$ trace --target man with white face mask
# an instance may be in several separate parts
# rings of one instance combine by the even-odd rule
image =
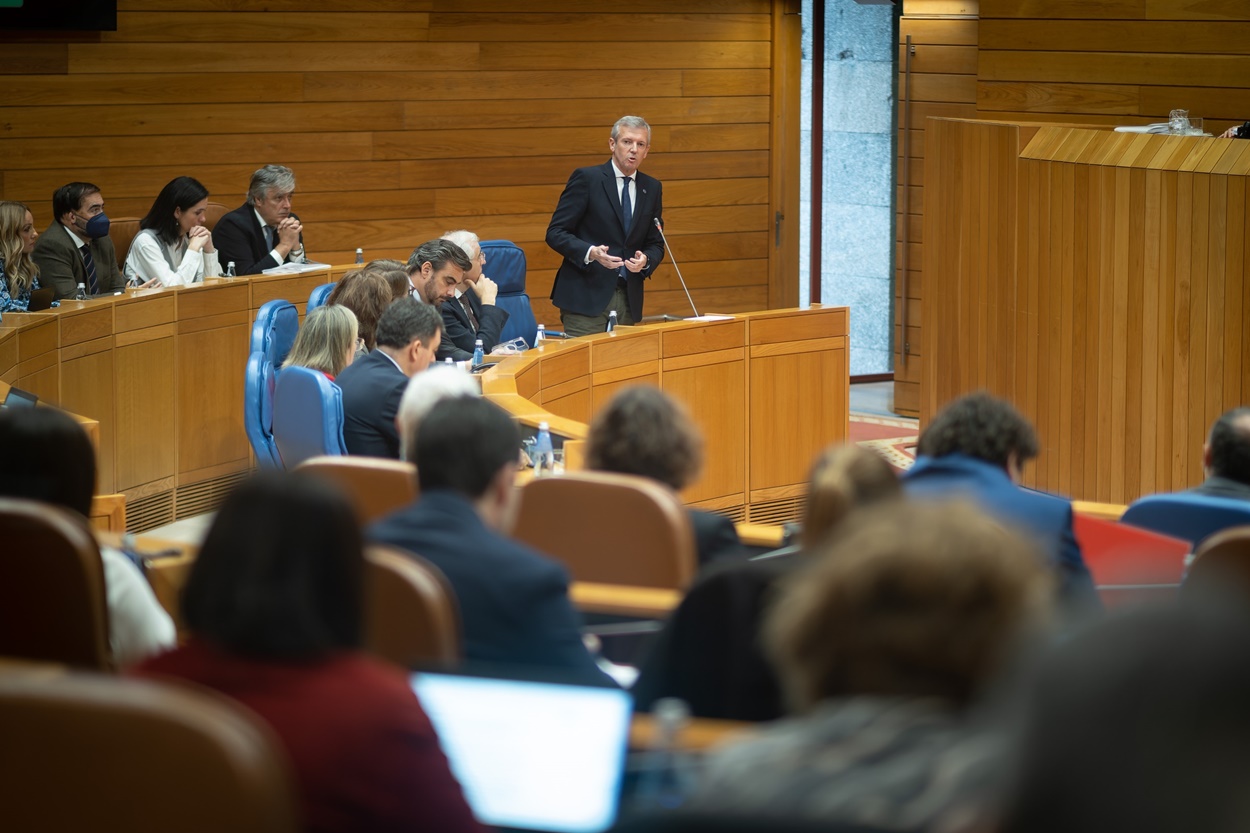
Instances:
[[[92,295],[115,292],[124,289],[125,282],[118,266],[114,245],[108,236],[109,220],[104,211],[104,200],[98,186],[84,182],[72,182],[57,189],[53,195],[53,210],[55,219],[47,230],[37,240],[32,257],[40,268],[40,285],[54,288],[56,299],[73,297],[79,283]]]

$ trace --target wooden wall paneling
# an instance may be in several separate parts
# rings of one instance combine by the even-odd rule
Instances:
[[[115,488],[131,500],[145,495],[149,489],[173,489],[176,466],[176,432],[174,399],[168,392],[175,389],[175,324],[175,310],[173,292],[158,295],[134,296],[115,302],[114,369],[116,385],[114,418],[116,427]]]
[[[97,417],[98,426],[97,461],[97,494],[114,493],[114,450],[115,425],[112,416],[114,409],[113,312],[111,305],[93,303],[81,305],[80,309],[63,311],[60,316],[60,406],[72,412]]]

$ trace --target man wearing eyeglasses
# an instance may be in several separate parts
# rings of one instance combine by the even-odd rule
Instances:
[[[445,232],[443,239],[453,242],[465,252],[473,265],[456,288],[454,298],[441,305],[440,310],[444,326],[444,336],[437,357],[440,362],[449,357],[454,361],[471,361],[476,340],[480,339],[484,350],[489,353],[499,341],[502,330],[509,317],[508,313],[496,305],[498,288],[495,282],[483,274],[486,258],[477,235],[467,230]]]

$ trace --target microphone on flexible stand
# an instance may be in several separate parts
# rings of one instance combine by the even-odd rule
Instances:
[[[660,233],[666,249],[677,273],[680,281],[696,318],[701,317],[693,302],[687,286],[685,283],[678,264],[673,256],[671,248],[664,233],[660,218],[656,217],[652,220],[655,226]]]

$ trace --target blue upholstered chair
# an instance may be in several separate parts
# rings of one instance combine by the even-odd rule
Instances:
[[[285,468],[292,469],[310,458],[322,455],[342,455],[347,453],[343,438],[344,417],[341,390],[321,372],[301,367],[290,367],[278,371],[273,404],[273,434],[280,461]]]
[[[295,306],[287,300],[273,300],[262,305],[258,310],[252,332],[249,353],[263,352],[275,368],[281,367],[295,340],[299,324],[298,314]]]
[[[1122,518],[1122,522],[1190,541],[1196,545],[1209,535],[1229,527],[1250,524],[1250,501],[1213,497],[1190,493],[1164,493],[1142,497],[1129,506]]]
[[[320,285],[314,288],[310,294],[306,307],[306,315],[316,308],[325,304],[326,300],[336,285],[335,283],[329,283]]]
[[[274,444],[272,425],[275,382],[274,369],[263,352],[258,351],[251,354],[247,362],[245,374],[244,427],[260,468],[266,469],[281,468],[281,462]]]
[[[504,240],[481,241],[481,248],[487,259],[484,273],[497,283],[499,291],[496,301],[497,306],[509,313],[509,318],[502,331],[500,341],[505,342],[519,336],[532,346],[534,342],[537,325],[526,290],[526,258],[523,250],[510,241]]]

